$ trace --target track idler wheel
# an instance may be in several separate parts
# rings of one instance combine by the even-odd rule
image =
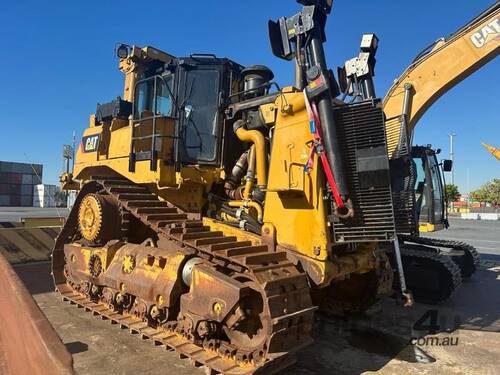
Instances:
[[[112,197],[100,194],[90,193],[85,196],[80,203],[78,215],[78,224],[79,230],[83,238],[89,242],[95,244],[103,244],[110,240],[121,237],[121,216],[119,208]]]

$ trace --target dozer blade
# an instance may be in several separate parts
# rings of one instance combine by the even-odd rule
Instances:
[[[28,374],[32,375],[53,374],[73,374],[72,358],[48,320],[38,307],[28,291],[4,257],[0,253],[0,374]]]

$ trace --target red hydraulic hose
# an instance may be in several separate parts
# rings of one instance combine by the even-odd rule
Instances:
[[[318,155],[322,164],[335,201],[338,208],[344,208],[344,203],[338,191],[336,182],[325,152],[322,140],[321,124],[315,103],[310,103],[304,88],[304,96],[305,104],[309,119],[310,130],[314,139],[314,143],[309,160],[306,165],[306,169],[310,169],[312,166],[312,156],[315,151]]]

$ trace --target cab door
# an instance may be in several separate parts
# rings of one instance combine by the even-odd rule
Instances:
[[[222,115],[220,111],[220,90],[222,79],[222,70],[220,65],[210,64],[194,64],[181,65],[179,89],[179,105],[180,109],[179,120],[179,132],[177,141],[178,159],[182,165],[197,164],[214,165],[219,163],[219,154],[221,139],[221,129]]]
[[[419,157],[414,157],[417,167],[417,181],[415,190],[418,219],[421,230],[425,230],[429,231],[439,229],[434,227],[443,225],[445,221],[445,212],[444,189],[441,172],[435,153],[431,150],[427,150],[419,155]]]
[[[444,189],[440,167],[437,161],[436,155],[433,153],[428,156],[428,162],[430,175],[432,183],[432,216],[431,214],[432,221],[429,222],[435,225],[440,224],[444,222],[445,214]]]

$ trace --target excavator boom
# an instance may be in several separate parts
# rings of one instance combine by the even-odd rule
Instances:
[[[433,103],[450,89],[498,55],[500,51],[500,2],[496,2],[492,6],[447,38],[440,39],[417,56],[413,62],[394,83],[386,95],[383,102],[387,128],[389,157],[396,157],[401,147],[401,130],[406,129],[408,139],[411,139],[411,135],[418,121]]]
[[[457,84],[496,57],[500,51],[500,2],[497,2],[447,38],[441,38],[421,52],[394,83],[383,100],[387,141],[387,149],[391,167],[392,192],[397,232],[402,251],[404,270],[408,277],[408,286],[417,301],[429,302],[430,290],[434,290],[433,301],[445,301],[460,283],[461,278],[469,277],[476,271],[479,261],[479,256],[476,250],[468,244],[422,237],[418,233],[423,228],[433,231],[448,227],[444,191],[444,182],[441,170],[450,170],[451,166],[449,162],[441,168],[436,158],[437,150],[433,150],[430,146],[412,146],[413,131],[416,125],[425,112],[436,100]],[[427,273],[432,267],[442,267],[436,274]],[[435,254],[431,263],[427,264],[429,253]],[[447,280],[443,284],[435,288],[439,280]]]
[[[500,149],[492,146],[485,143],[482,143],[482,144],[488,151],[489,152],[498,160],[500,160]]]

